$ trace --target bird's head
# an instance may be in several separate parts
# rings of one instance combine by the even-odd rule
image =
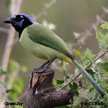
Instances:
[[[11,18],[6,19],[4,22],[4,23],[11,24],[12,24],[12,25],[15,29],[18,33],[19,31],[19,35],[21,35],[21,34],[25,27],[26,28],[28,26],[33,24],[34,22],[35,24],[35,20],[34,20],[29,16],[25,14],[19,14],[17,15],[16,15]]]

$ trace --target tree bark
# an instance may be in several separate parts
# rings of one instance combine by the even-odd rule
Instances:
[[[73,95],[74,97],[72,90],[61,90],[57,91],[53,85],[52,82],[54,75],[54,71],[50,68],[35,68],[32,73],[32,77],[31,78],[29,87],[26,92],[25,95],[22,100],[23,100],[23,107],[26,108],[52,108],[65,105],[72,104],[73,102]]]

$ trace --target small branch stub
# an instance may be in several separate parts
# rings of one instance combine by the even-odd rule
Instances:
[[[25,95],[23,99],[20,99],[24,102],[23,103],[24,108],[54,108],[54,107],[66,105],[74,103],[73,102],[73,96],[74,96],[72,91],[70,90],[62,90],[56,91],[55,87],[53,86],[52,81],[54,76],[54,72],[51,68],[47,67],[49,68],[35,68],[32,72],[30,83],[30,85],[28,89],[24,95]]]

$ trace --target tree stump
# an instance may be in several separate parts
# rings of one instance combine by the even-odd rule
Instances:
[[[26,108],[54,108],[54,107],[66,105],[74,103],[73,102],[73,94],[72,90],[62,90],[56,91],[55,87],[53,86],[52,82],[54,75],[54,71],[49,67],[47,68],[35,68],[32,73],[32,76],[30,82],[29,87],[26,92],[24,98],[22,99],[23,101],[23,107]]]

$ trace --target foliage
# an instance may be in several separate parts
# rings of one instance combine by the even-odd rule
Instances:
[[[75,49],[74,55],[81,59],[78,61],[86,67],[91,63],[90,67],[89,67],[86,69],[88,72],[95,80],[105,92],[106,96],[105,94],[104,98],[100,96],[88,82],[82,76],[78,77],[76,81],[72,81],[63,89],[72,89],[72,92],[73,90],[75,96],[74,97],[74,101],[73,105],[64,106],[60,107],[56,107],[59,108],[66,108],[87,107],[93,108],[102,107],[107,108],[108,106],[108,79],[108,57],[105,55],[96,60],[96,62],[92,64],[91,62],[94,61],[97,56],[102,55],[102,52],[103,51],[104,53],[108,48],[108,33],[103,33],[103,30],[100,28],[99,27],[97,31],[98,37],[98,41],[101,48],[102,48],[102,51],[100,50],[98,53],[99,54],[94,55],[90,49],[88,48],[83,52],[82,53],[79,49]],[[72,76],[70,73],[68,73],[66,74],[67,80],[66,82],[63,80],[60,80],[54,81],[54,84],[57,88],[60,87],[64,86],[66,83],[67,82],[70,82],[70,80],[74,79],[76,75],[77,72],[77,75],[79,71],[76,68],[75,70],[75,74],[74,72]],[[76,44],[72,41],[70,41],[68,45],[72,47]],[[91,102],[97,102],[98,105],[87,105],[87,103],[89,104]],[[67,66],[65,69],[66,70]],[[62,70],[63,72],[63,67]],[[104,28],[105,30],[105,27]],[[84,103],[86,104],[83,104]]]
[[[108,29],[108,22],[106,22],[100,26],[103,28],[104,29]]]
[[[59,67],[60,71],[65,72],[64,80],[54,80],[53,83],[56,88],[59,89],[64,86],[67,82],[70,82],[67,86],[62,89],[70,89],[73,91],[74,95],[74,101],[72,105],[70,105],[58,107],[57,108],[80,108],[82,107],[82,102],[96,102],[103,103],[103,107],[102,105],[95,105],[97,106],[91,105],[85,105],[84,103],[83,107],[92,107],[90,108],[98,107],[102,107],[107,108],[108,106],[108,57],[105,55],[104,54],[102,59],[101,56],[95,63],[91,63],[93,61],[97,58],[96,57],[100,55],[107,50],[108,50],[108,33],[103,32],[103,29],[105,30],[108,30],[108,22],[105,22],[105,23],[100,26],[102,27],[97,29],[98,40],[99,48],[101,47],[100,51],[96,54],[93,54],[92,50],[91,50],[88,48],[84,49],[86,50],[81,51],[81,49],[75,48],[74,54],[77,58],[79,62],[80,63],[85,67],[87,67],[90,63],[93,64],[85,70],[89,71],[88,72],[95,80],[105,92],[106,94],[104,98],[103,98],[98,94],[95,91],[91,85],[87,82],[81,74],[76,80],[73,78],[79,74],[79,70],[75,68],[73,72],[69,73],[67,72],[71,70],[68,65],[65,65],[65,67],[62,63]],[[0,85],[4,90],[4,94],[6,94],[7,98],[7,100],[11,102],[15,102],[22,93],[24,88],[24,80],[19,75],[20,72],[23,73],[27,71],[27,68],[23,66],[19,66],[21,65],[15,61],[11,59],[9,63],[9,68],[8,72],[3,71],[1,67],[0,70],[0,76],[5,75],[7,76],[6,81],[5,83],[1,81],[0,80]],[[45,20],[43,21],[43,25],[48,27],[49,29],[54,30],[56,29],[56,25],[49,23]],[[78,40],[77,42],[84,37],[79,33],[75,32],[74,35],[75,39]],[[45,9],[47,8],[47,9],[53,6],[55,2],[55,0],[51,0],[46,6]],[[74,47],[75,43],[75,41],[71,41],[67,43],[71,50]],[[7,9],[10,6],[11,2],[11,0],[7,0],[5,5],[6,5]],[[47,11],[45,10],[42,11],[43,14],[44,12],[43,11]],[[18,108],[23,108],[19,106]]]
[[[8,73],[3,71],[0,67],[0,75],[6,74],[5,75],[7,76],[6,81],[7,82],[0,82],[0,86],[1,84],[3,89],[4,87],[4,92],[6,96],[7,94],[7,98],[8,102],[17,102],[18,97],[21,95],[24,88],[24,82],[23,78],[19,76],[20,72],[22,73],[27,71],[26,67],[23,66],[23,67],[19,65],[16,61],[12,60],[10,60],[9,64],[9,68]],[[23,108],[20,106],[18,106],[18,108]],[[13,108],[16,108],[16,106],[13,106]],[[3,103],[5,101],[4,99]]]

